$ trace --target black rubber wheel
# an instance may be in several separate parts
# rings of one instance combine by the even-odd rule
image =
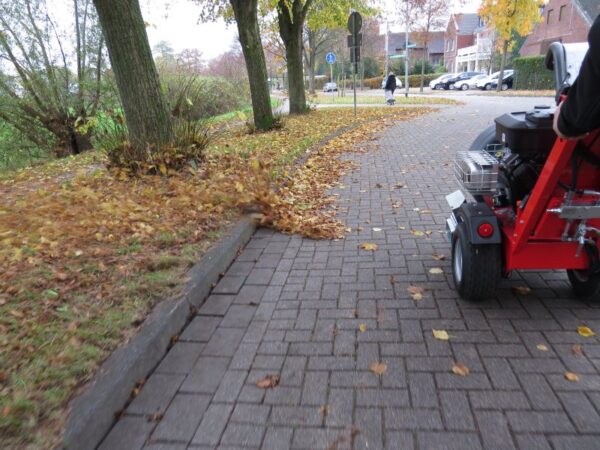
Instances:
[[[495,144],[499,143],[496,138],[496,129],[495,125],[491,125],[478,135],[469,148],[470,151],[475,150],[481,150],[486,149],[488,145]]]
[[[441,89],[442,85],[441,87],[441,84],[437,84],[434,86],[434,90],[438,90]]]
[[[584,298],[594,298],[598,299],[600,292],[600,274],[591,275],[587,271],[577,270],[567,270],[567,274],[574,293],[577,297]]]
[[[487,91],[491,90],[492,89],[492,85],[489,83],[485,85],[484,89]]]
[[[501,87],[502,91],[504,91],[508,90],[509,86],[507,85],[509,84],[503,83]]]
[[[465,222],[460,222],[454,232],[452,240],[452,269],[454,284],[461,297],[467,301],[476,302],[483,301],[492,297],[501,276],[502,263],[501,246],[497,244],[475,245],[471,244],[467,227]]]
[[[468,84],[464,83],[466,84],[462,84],[460,89],[463,91],[465,91],[469,89],[469,88]]]

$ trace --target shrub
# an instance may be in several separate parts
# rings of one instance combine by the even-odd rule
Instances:
[[[428,60],[416,60],[410,72],[412,76],[413,75],[420,75],[421,73],[422,65],[424,62],[425,66],[425,74],[430,74],[434,72],[433,66],[431,64]]]
[[[518,57],[513,59],[513,67],[515,72],[514,83],[514,88],[522,90],[554,89],[554,85],[553,72],[547,69],[544,64],[545,56]]]

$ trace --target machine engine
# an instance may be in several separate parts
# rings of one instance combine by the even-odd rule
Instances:
[[[506,114],[496,118],[496,140],[480,150],[457,153],[455,164],[455,174],[465,189],[475,196],[490,196],[495,207],[516,206],[518,201],[524,200],[533,188],[556,138],[552,125],[553,114],[549,107],[541,106],[531,111]]]

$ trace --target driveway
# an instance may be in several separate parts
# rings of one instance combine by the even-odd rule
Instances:
[[[458,188],[451,171],[454,152],[468,148],[475,136],[500,113],[552,102],[548,99],[464,96],[465,106],[442,107],[439,112],[395,125],[380,136],[380,148],[368,154],[349,154],[361,167],[347,176],[335,193],[338,197],[339,217],[353,230],[342,241],[315,241],[259,229],[211,295],[102,444],[101,449],[265,448],[270,449],[513,449],[580,449],[600,447],[600,346],[597,337],[582,338],[575,329],[582,324],[600,332],[600,307],[573,298],[563,272],[521,272],[502,283],[494,298],[482,304],[469,304],[459,299],[451,284],[450,247],[442,234],[448,210],[443,196]],[[255,385],[269,375],[279,375],[279,385],[265,389]],[[414,301],[406,290],[411,284],[425,288],[422,301]],[[455,361],[469,367],[470,375],[462,377],[451,373]],[[449,341],[434,339],[432,329],[448,331]],[[362,242],[377,243],[378,249],[373,252],[358,248]],[[579,374],[577,383],[564,379],[566,371]],[[519,296],[513,287],[530,287],[530,294]],[[573,344],[581,345],[581,354],[573,353]],[[446,255],[445,260],[434,260],[433,255]],[[431,268],[441,268],[443,273],[430,273]]]

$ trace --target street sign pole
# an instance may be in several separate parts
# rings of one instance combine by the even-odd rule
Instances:
[[[330,64],[330,82],[333,82],[333,64]],[[332,96],[334,102],[335,100],[335,95],[336,93],[334,89],[332,89]],[[338,88],[339,90],[339,87]]]
[[[333,65],[336,61],[336,57],[335,53],[331,52],[328,52],[326,56],[326,61],[330,66],[330,82],[333,82]],[[332,88],[331,93],[332,91],[332,96],[335,100],[335,92]]]
[[[409,40],[408,35],[409,22],[408,18],[409,14],[409,5],[408,0],[405,0],[406,4],[406,22],[405,27],[406,25],[405,34],[405,61],[404,59],[405,65],[405,97],[408,98],[409,85],[408,80],[408,75],[409,53],[409,48],[408,50]]]
[[[356,119],[357,113],[357,103],[356,80],[356,76],[360,59],[360,47],[362,43],[362,35],[360,31],[362,27],[362,16],[357,11],[353,11],[350,15],[348,22],[348,29],[351,34],[348,38],[348,46],[350,49],[351,57],[351,61],[353,64],[353,81],[354,103],[354,113]]]

